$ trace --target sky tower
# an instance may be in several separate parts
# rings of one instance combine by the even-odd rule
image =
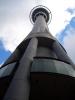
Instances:
[[[71,99],[75,97],[75,66],[68,56],[66,51],[63,47],[57,40],[57,39],[53,37],[49,31],[48,26],[49,22],[50,23],[52,15],[50,10],[47,8],[43,6],[37,6],[32,9],[30,13],[30,21],[31,21],[33,25],[33,29],[32,30],[28,35],[20,44],[6,61],[0,69],[0,100],[51,100],[57,99],[68,100],[66,99],[73,100]]]

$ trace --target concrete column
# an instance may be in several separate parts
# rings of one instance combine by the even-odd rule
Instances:
[[[5,96],[4,100],[29,100],[29,95],[30,85],[29,81],[30,69],[31,66],[30,66],[34,56],[36,56],[36,54],[38,42],[37,38],[32,38],[30,41],[28,46],[22,58],[21,59],[19,66],[11,83]]]
[[[66,62],[70,63],[73,67],[75,70],[75,67],[73,63],[67,54],[67,53],[56,40],[53,44],[53,49],[56,54],[58,58],[59,59]]]
[[[32,33],[37,33],[42,32],[40,33],[45,32],[49,32],[49,30],[46,22],[44,17],[41,15],[39,16],[38,16],[34,24],[34,26],[31,32]]]

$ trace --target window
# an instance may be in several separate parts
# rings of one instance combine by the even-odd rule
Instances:
[[[0,77],[4,77],[10,75],[14,68],[16,64],[16,62],[14,63],[9,64],[4,67],[0,69]]]
[[[39,59],[35,58],[32,64],[31,71],[32,72],[50,72],[63,74],[75,77],[75,72],[71,65],[61,61],[54,59],[38,58]]]

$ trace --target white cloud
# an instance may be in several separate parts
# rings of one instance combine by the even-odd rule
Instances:
[[[51,32],[55,37],[56,33],[57,33],[64,29],[67,24],[68,24],[71,19],[75,14],[72,15],[66,11],[66,9],[71,8],[75,8],[75,0],[45,0],[47,1],[43,0],[44,6],[46,2],[47,7],[51,10],[52,14],[52,21],[50,25],[49,26]],[[50,3],[50,1],[51,1],[51,2]],[[48,2],[49,2],[49,3],[48,4]]]
[[[1,62],[0,67],[2,67],[3,63],[2,64]]]
[[[2,15],[0,17],[0,22],[1,20],[0,27],[0,38],[2,41],[6,50],[10,50],[11,52],[14,51],[14,50],[19,43],[26,37],[31,30],[32,26],[29,19],[29,15],[31,8],[32,10],[32,5],[34,8],[34,4],[32,1],[32,4],[28,4],[29,2],[26,3],[26,5],[24,0],[21,1],[23,2],[19,1],[21,4],[18,3],[18,1],[17,1],[17,5],[15,5],[15,6],[11,4],[11,1],[9,5],[7,4],[6,6],[4,2],[3,1],[3,6],[5,7],[1,7],[0,11]]]
[[[4,27],[2,32],[1,37],[0,37],[3,42],[4,46],[6,50],[10,50],[12,52],[16,47],[26,36],[28,32],[29,28],[28,27],[25,29],[26,26],[22,20],[20,23],[20,20],[18,24],[18,22],[14,23],[12,21],[12,24],[8,23],[7,26]]]
[[[2,66],[0,63],[0,68]]]
[[[68,32],[68,35],[65,37],[64,38],[63,42],[64,40],[64,46],[68,53],[68,54],[74,63],[75,63],[75,29],[70,28],[72,29],[71,30],[66,32]]]
[[[1,8],[0,11],[0,23],[1,21],[0,26],[0,39],[2,39],[4,46],[6,50],[10,50],[11,52],[14,51],[14,50],[19,43],[24,39],[31,30],[32,28],[32,26],[29,20],[29,14],[32,8],[38,5],[42,5],[46,6],[51,10],[52,14],[52,20],[50,26],[49,24],[49,28],[52,34],[55,35],[61,31],[61,30],[65,28],[65,26],[69,23],[70,19],[74,16],[74,14],[72,15],[65,10],[68,8],[74,8],[75,6],[75,0],[35,0],[37,1],[33,0],[16,0],[18,1],[12,0],[12,2],[8,2],[11,0],[8,0],[6,3],[4,2],[3,1],[0,7]]]

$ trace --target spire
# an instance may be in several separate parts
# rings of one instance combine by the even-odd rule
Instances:
[[[49,32],[48,26],[47,23],[48,25],[51,20],[52,15],[50,10],[47,8],[43,6],[38,6],[36,7],[31,10],[30,17],[31,22],[35,25],[34,26],[32,30],[32,33],[38,32],[36,33],[43,32]]]
[[[35,37],[40,37],[38,36],[42,37],[45,37],[55,39],[51,34],[49,31],[48,25],[51,21],[52,17],[51,11],[47,8],[43,6],[37,6],[33,8],[30,13],[30,20],[33,25],[34,25],[32,30],[26,39],[28,38]]]

